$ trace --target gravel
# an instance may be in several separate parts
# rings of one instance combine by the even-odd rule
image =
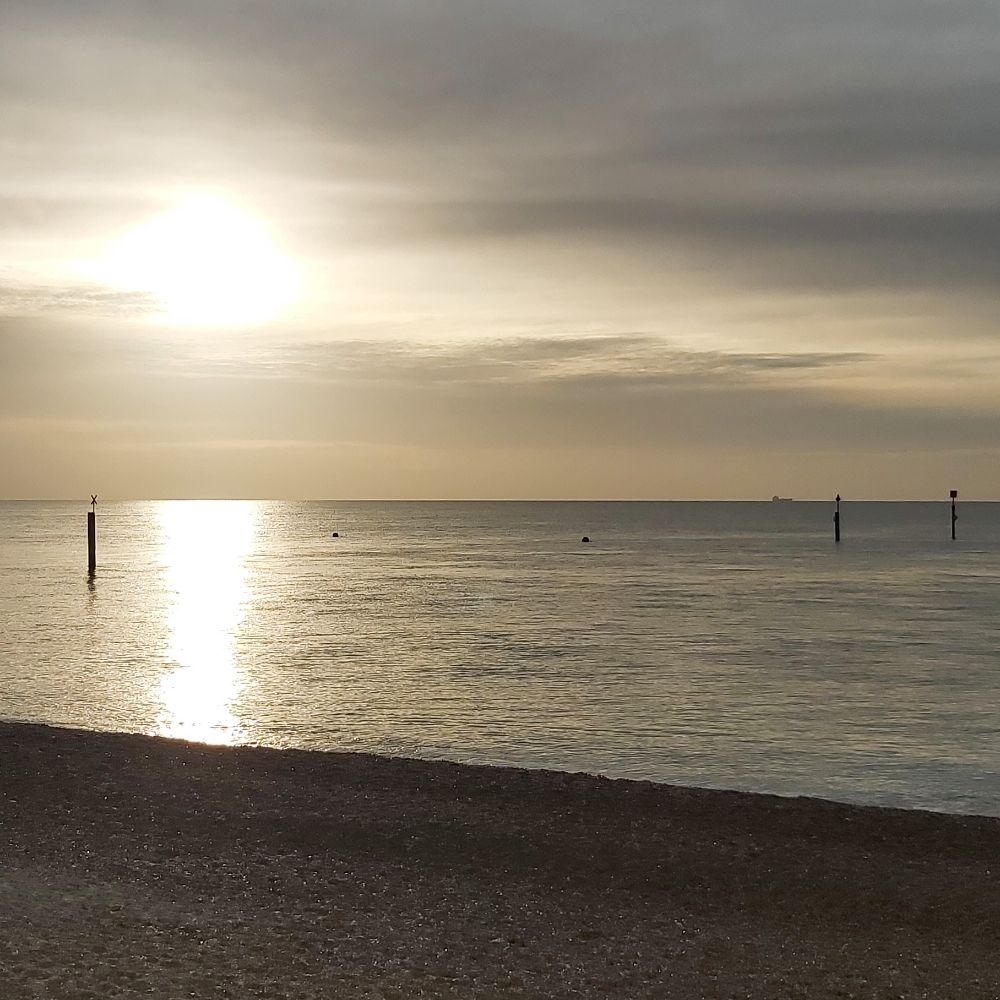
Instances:
[[[569,774],[336,754],[202,746],[142,737],[0,723],[0,996],[7,998],[382,998],[762,998],[998,998],[999,994],[1000,821],[676,787]]]

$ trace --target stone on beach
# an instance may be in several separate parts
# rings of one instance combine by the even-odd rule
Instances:
[[[999,980],[994,931],[1000,920],[996,858],[1000,853],[1000,821],[674,787],[585,776],[338,754],[210,747],[137,737],[0,724],[0,958],[5,998],[68,997],[517,997],[784,998],[997,997]]]

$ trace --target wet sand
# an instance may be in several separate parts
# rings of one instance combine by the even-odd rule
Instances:
[[[320,753],[213,748],[145,738],[0,724],[0,992],[5,998],[358,997],[387,998],[611,997],[702,998],[997,998],[1000,994],[1000,821],[681,788],[562,774]]]

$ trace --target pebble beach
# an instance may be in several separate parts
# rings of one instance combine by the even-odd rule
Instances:
[[[171,998],[640,998],[995,998],[1000,995],[1000,820],[677,787],[572,774],[317,752],[212,747],[144,737],[0,723],[0,970],[5,998]]]

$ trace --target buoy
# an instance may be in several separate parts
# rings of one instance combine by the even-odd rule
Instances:
[[[590,540],[589,536],[583,536],[582,538],[582,542],[584,543],[588,543],[591,541]]]
[[[337,532],[333,532],[332,535],[333,538],[339,538],[339,533]]]

